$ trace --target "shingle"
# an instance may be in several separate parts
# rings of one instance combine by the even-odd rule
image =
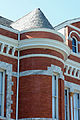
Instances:
[[[42,11],[38,8],[36,9],[23,17],[16,21],[11,24],[11,27],[15,29],[20,30],[20,31],[23,30],[34,28],[48,28],[53,29],[52,25],[50,24],[48,20],[44,15]]]
[[[5,27],[10,27],[11,28],[10,24],[13,22],[14,21],[12,21],[1,16],[0,17],[0,25],[7,26]]]

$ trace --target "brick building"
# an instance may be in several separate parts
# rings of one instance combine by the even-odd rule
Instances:
[[[67,21],[58,25],[54,27],[52,26],[39,8],[38,8],[18,20],[14,22],[5,18],[1,16],[0,17],[0,119],[3,120],[80,120],[80,64],[80,18],[75,19]]]

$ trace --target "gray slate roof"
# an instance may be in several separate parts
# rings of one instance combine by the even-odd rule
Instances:
[[[53,29],[52,25],[50,24],[48,20],[44,15],[42,11],[38,8],[36,9],[23,17],[16,21],[11,24],[11,27],[20,31],[33,28],[48,28]]]
[[[0,25],[1,25],[11,28],[10,24],[13,22],[14,21],[12,21],[1,16],[0,17]]]

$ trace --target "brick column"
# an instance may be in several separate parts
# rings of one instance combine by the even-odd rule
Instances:
[[[65,120],[65,103],[64,98],[65,100],[64,95],[64,80],[63,80],[59,78],[58,85],[59,85],[58,90],[58,96],[59,110],[59,120]]]

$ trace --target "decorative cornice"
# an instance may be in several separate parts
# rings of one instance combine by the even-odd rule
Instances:
[[[18,49],[21,50],[33,48],[45,48],[55,50],[61,53],[62,55],[63,53],[64,59],[68,59],[67,58],[70,54],[70,48],[64,43],[60,42],[56,40],[53,40],[45,38],[34,38],[30,39],[27,39],[20,41]]]

